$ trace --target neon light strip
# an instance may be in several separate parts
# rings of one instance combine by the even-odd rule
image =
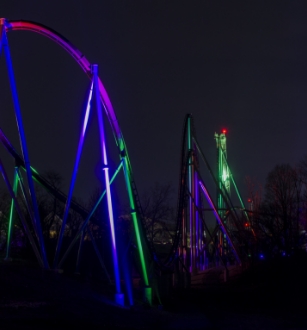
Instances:
[[[199,256],[200,246],[200,240],[201,234],[200,229],[199,212],[198,207],[199,209],[199,190],[197,182],[198,182],[198,175],[196,170],[194,173],[194,179],[195,199],[195,243],[195,258],[196,260],[199,260]],[[199,263],[199,261],[198,261],[198,265]]]
[[[130,172],[128,168],[128,161],[126,157],[123,157],[123,166],[126,182],[131,210],[131,214],[133,222],[136,238],[137,247],[138,249],[141,266],[142,273],[145,286],[149,286],[149,282],[144,255],[139,228],[139,226],[137,216],[135,209],[135,204],[130,179]]]
[[[235,190],[239,199],[240,203],[240,204],[243,209],[244,210],[246,209],[240,193],[238,189],[234,179],[231,171],[230,170],[226,157],[224,153],[224,151],[222,154],[225,162],[228,168],[229,174],[230,177],[235,188]],[[249,222],[249,217],[246,211],[244,211],[245,216],[246,216],[246,217]]]
[[[112,200],[110,188],[109,172],[107,156],[106,149],[106,142],[104,130],[103,117],[101,102],[99,96],[98,73],[98,65],[94,64],[92,67],[93,71],[93,75],[95,90],[96,101],[98,120],[100,135],[101,150],[103,163],[103,169],[105,178],[106,192],[107,201],[109,218],[111,232],[112,246],[113,262],[114,266],[115,280],[116,289],[117,293],[121,293],[120,284],[119,267],[118,262],[116,244],[115,230],[113,213]]]
[[[10,257],[11,240],[12,236],[12,232],[14,213],[14,209],[15,211],[14,204],[14,200],[12,197],[10,212],[9,222],[8,227],[7,240],[6,259],[9,259]],[[16,170],[16,166],[14,172],[13,189],[14,195],[17,196],[18,178],[18,176]]]
[[[76,235],[66,251],[59,263],[58,266],[59,267],[62,265],[71,250],[81,234],[85,229],[89,221],[100,204],[104,197],[106,193],[106,190],[104,190],[100,197],[82,225],[79,229]],[[110,183],[111,185],[119,172],[123,165],[121,161],[117,169],[113,175],[110,181]]]
[[[23,156],[25,164],[28,183],[29,188],[32,202],[33,209],[35,217],[35,227],[39,240],[39,244],[43,260],[44,268],[48,269],[49,267],[46,254],[43,236],[41,226],[37,203],[35,193],[34,184],[32,178],[29,158],[25,134],[23,126],[20,106],[18,98],[17,90],[11,58],[7,39],[6,34],[7,33],[3,33],[3,38],[2,38],[6,60],[13,99],[16,118],[19,134]]]
[[[222,231],[225,235],[232,248],[236,258],[239,264],[241,264],[241,260],[240,259],[229,235],[226,229],[212,200],[209,195],[209,194],[202,181],[199,181],[199,184],[210,206],[213,210],[215,217],[219,224]]]
[[[82,52],[79,50],[64,37],[55,31],[41,24],[29,21],[20,20],[16,21],[12,20],[5,20],[5,26],[6,32],[11,31],[26,30],[34,32],[42,35],[50,39],[55,42],[68,52],[80,66],[90,79],[92,79],[91,65]],[[110,100],[106,91],[100,79],[98,79],[99,90],[102,102],[103,102],[111,126],[116,136],[116,139],[122,139],[122,133],[117,120],[116,115]]]
[[[91,108],[91,104],[93,89],[93,83],[92,81],[88,97],[86,109],[79,141],[76,158],[72,175],[69,191],[66,202],[63,216],[61,229],[59,235],[53,265],[55,269],[57,267],[58,259],[62,244],[63,237],[65,230],[67,219],[69,212],[72,196],[74,188],[81,156],[83,148],[85,135],[88,123]]]

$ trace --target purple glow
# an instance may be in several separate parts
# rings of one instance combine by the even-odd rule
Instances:
[[[210,197],[207,190],[202,182],[203,181],[199,181],[199,184],[210,206],[213,210],[216,220],[217,220],[224,235],[226,236],[229,243],[231,245],[234,252],[236,258],[239,264],[241,264],[241,261],[232,242],[224,225],[223,222],[220,217],[213,202]]]
[[[84,140],[91,108],[91,102],[93,90],[93,81],[92,81],[89,93],[83,124],[80,136],[79,141],[76,158],[72,175],[69,191],[65,206],[62,223],[61,229],[59,234],[53,266],[55,268],[57,267],[58,259],[61,248],[64,233],[65,229],[70,206],[73,192],[80,160],[84,143]]]
[[[62,36],[54,31],[49,30],[48,28],[42,25],[33,22],[20,20],[18,21],[10,21],[5,19],[5,28],[6,32],[11,31],[26,30],[38,33],[50,39],[60,45],[64,49],[73,57],[90,79],[92,79],[91,65],[82,52],[78,50],[78,49]],[[123,149],[122,141],[123,139],[122,133],[117,120],[116,115],[111,102],[107,93],[100,79],[98,77],[98,83],[101,100],[104,105],[108,118],[113,129],[115,133],[118,145]]]
[[[109,172],[107,155],[106,148],[106,142],[104,130],[103,117],[101,102],[99,95],[98,74],[98,65],[94,64],[92,67],[93,72],[93,76],[95,91],[97,111],[98,120],[100,135],[100,141],[103,164],[103,167],[105,179],[106,192],[108,209],[109,219],[111,232],[113,261],[115,278],[116,292],[117,294],[121,293],[120,284],[119,268],[117,255],[116,242],[113,213],[112,200],[110,188]]]

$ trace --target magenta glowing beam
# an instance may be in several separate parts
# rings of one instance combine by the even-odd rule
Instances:
[[[222,220],[219,215],[217,210],[207,190],[202,181],[199,180],[199,185],[201,188],[210,206],[213,210],[216,220],[217,220],[222,231],[223,232],[232,248],[236,258],[239,264],[241,264],[241,261],[231,239],[228,234],[227,230],[224,225]]]
[[[61,229],[59,235],[55,254],[53,267],[56,268],[57,266],[62,243],[69,211],[77,174],[80,161],[83,148],[85,135],[88,123],[91,107],[91,103],[93,91],[93,81],[92,81],[87,101],[86,109],[83,121],[82,129],[80,135],[78,147],[71,180],[69,191],[66,202],[62,222]]]
[[[106,148],[106,141],[104,129],[103,119],[103,115],[100,98],[99,97],[98,72],[98,66],[96,63],[92,66],[94,83],[97,111],[98,120],[100,135],[100,141],[101,151],[103,163],[103,169],[104,173],[107,202],[109,218],[110,227],[112,244],[112,248],[114,271],[115,277],[116,293],[119,294],[121,293],[120,283],[119,268],[117,254],[116,242],[114,221],[111,192],[110,187],[109,171],[107,155]]]
[[[61,35],[55,31],[43,25],[34,22],[21,20],[15,21],[2,18],[0,21],[0,26],[2,20],[5,27],[5,32],[12,31],[16,31],[25,30],[34,32],[42,35],[50,39],[55,42],[68,52],[75,60],[80,66],[90,79],[92,79],[92,75],[91,64],[80,50],[79,50],[65,38]],[[104,105],[105,110],[111,126],[115,135],[116,140],[121,150],[124,148],[121,144],[123,138],[122,133],[117,120],[116,115],[111,102],[105,89],[102,83],[98,77],[98,81],[100,96],[101,100]]]

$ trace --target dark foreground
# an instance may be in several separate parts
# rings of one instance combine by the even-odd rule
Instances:
[[[253,329],[307,329],[307,257],[301,256],[262,263],[245,272],[240,278],[224,284],[212,284],[205,287],[174,291],[171,296],[163,301],[163,311],[156,306],[150,308],[142,303],[135,292],[136,300],[135,308],[119,308],[111,303],[112,288],[98,284],[90,283],[78,278],[42,271],[35,266],[23,261],[0,262],[0,329],[65,329],[69,328],[106,329]]]

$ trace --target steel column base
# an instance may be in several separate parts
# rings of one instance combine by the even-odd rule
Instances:
[[[144,290],[144,302],[148,303],[151,307],[152,305],[152,288],[150,287],[145,287]]]
[[[118,305],[123,306],[124,306],[124,294],[116,293],[115,296],[115,301]]]

